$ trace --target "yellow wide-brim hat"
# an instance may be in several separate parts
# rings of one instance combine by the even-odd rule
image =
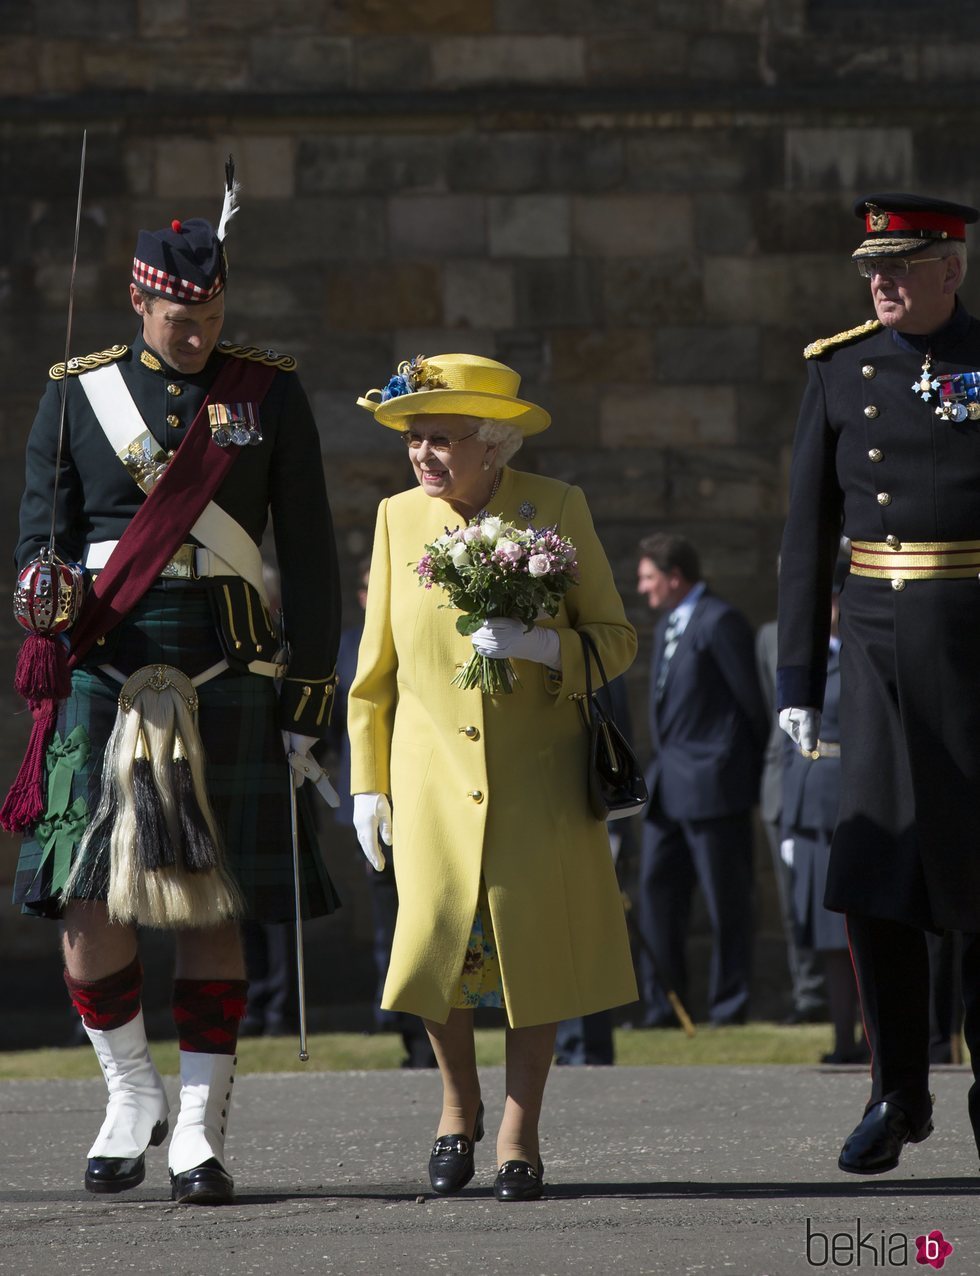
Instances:
[[[458,353],[416,358],[400,364],[397,372],[383,389],[372,389],[357,400],[358,405],[373,413],[377,423],[403,432],[407,418],[420,414],[457,414],[495,420],[516,426],[525,436],[541,432],[551,424],[550,414],[541,407],[517,397],[520,384],[520,375],[504,364],[478,356]]]

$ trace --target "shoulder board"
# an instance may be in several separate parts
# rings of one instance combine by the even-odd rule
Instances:
[[[883,327],[878,319],[872,319],[861,325],[826,338],[816,340],[804,348],[804,359],[810,359],[818,357],[830,350],[843,346],[868,335]]]
[[[68,375],[79,375],[111,363],[119,359],[128,352],[129,347],[124,344],[118,344],[109,348],[84,356],[69,358],[67,366]],[[49,378],[58,381],[65,378],[66,372],[66,366],[64,362],[58,362],[49,369]]]
[[[218,346],[219,352],[225,355],[260,363],[284,371],[292,371],[296,369],[297,363],[294,357],[269,349],[262,349],[252,346],[240,346],[227,341],[219,341]]]

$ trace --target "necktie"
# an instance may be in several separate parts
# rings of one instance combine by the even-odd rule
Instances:
[[[665,641],[657,676],[656,693],[658,700],[662,695],[667,677],[668,667],[680,637],[680,616],[676,613],[672,613],[669,617],[665,633]]]

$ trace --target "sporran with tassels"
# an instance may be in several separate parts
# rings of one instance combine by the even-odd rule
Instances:
[[[106,870],[99,854],[87,855],[89,847],[108,846],[108,909],[111,920],[153,927],[205,927],[238,917],[243,911],[239,890],[225,868],[223,848],[206,789],[204,754],[197,726],[198,695],[190,678],[173,666],[159,664],[140,667],[126,680],[120,693],[116,721],[105,752],[101,795],[96,813],[81,842],[77,860],[66,886],[66,896],[88,894],[88,883],[104,879]]]

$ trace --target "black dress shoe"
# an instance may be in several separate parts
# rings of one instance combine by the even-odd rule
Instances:
[[[433,1191],[441,1195],[448,1195],[459,1191],[469,1183],[474,1174],[474,1145],[482,1139],[484,1134],[484,1106],[481,1101],[478,1109],[472,1138],[459,1134],[439,1136],[433,1146],[428,1165],[429,1178]]]
[[[859,1174],[875,1174],[888,1171],[898,1166],[902,1149],[907,1142],[915,1143],[923,1141],[934,1131],[931,1116],[921,1126],[914,1128],[903,1110],[893,1103],[882,1101],[870,1107],[860,1123],[846,1140],[839,1157],[838,1165],[842,1171]]]
[[[217,1159],[211,1158],[200,1165],[189,1170],[175,1174],[170,1171],[172,1201],[179,1203],[206,1205],[231,1204],[234,1198],[234,1187],[232,1178],[224,1169]]]
[[[528,1201],[540,1199],[542,1195],[543,1183],[543,1163],[539,1157],[537,1169],[527,1162],[519,1160],[512,1160],[504,1162],[499,1169],[493,1185],[494,1195],[498,1201]]]
[[[133,1158],[93,1157],[88,1159],[85,1177],[85,1188],[91,1192],[101,1194],[117,1193],[138,1186],[145,1178],[144,1153]],[[153,1127],[150,1139],[151,1146],[159,1146],[167,1136],[169,1124],[166,1119]]]

